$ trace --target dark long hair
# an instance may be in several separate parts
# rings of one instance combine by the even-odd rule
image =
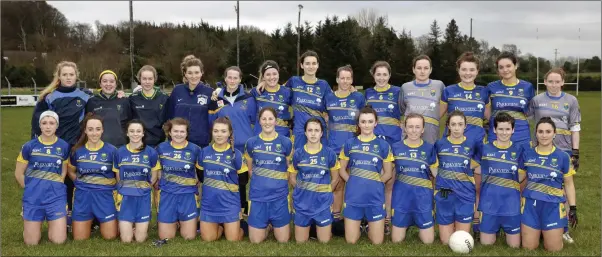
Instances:
[[[360,135],[361,134],[361,130],[359,126],[359,121],[361,114],[373,114],[375,118],[375,121],[378,122],[378,116],[376,112],[372,107],[371,105],[367,105],[360,109],[358,116],[357,114],[356,123],[356,130],[355,135],[356,137]]]
[[[538,146],[539,145],[539,141],[537,138],[537,130],[540,124],[542,124],[546,123],[551,125],[553,129],[553,132],[556,133],[556,128],[555,124],[551,118],[552,117],[542,117],[537,123],[535,129],[534,135],[536,139],[535,142],[534,146]]]
[[[146,145],[144,142],[145,136],[145,132],[144,125],[141,121],[137,119],[133,119],[127,123],[126,130],[127,131],[129,131],[129,127],[133,124],[137,124],[141,125],[143,132],[144,133],[142,138],[141,139],[141,146],[137,149],[132,149],[134,150],[141,151],[145,149]],[[130,140],[128,136],[127,138],[127,142],[129,145]]]
[[[75,152],[75,151],[86,144],[88,140],[88,137],[86,133],[85,133],[88,121],[93,120],[99,120],[104,129],[103,119],[99,116],[91,112],[87,114],[86,115],[80,125],[80,136],[78,140],[73,146],[71,150],[72,156]]]

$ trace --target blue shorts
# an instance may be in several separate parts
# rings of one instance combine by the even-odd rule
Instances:
[[[473,219],[474,213],[474,203],[466,203],[462,201],[458,198],[457,194],[453,192],[447,194],[447,198],[440,197],[440,192],[437,192],[435,196],[435,214],[436,220],[439,225],[448,225],[453,223],[456,221],[462,223],[471,223]]]
[[[385,205],[379,206],[374,206],[358,207],[349,205],[344,202],[343,213],[343,217],[353,220],[361,220],[365,217],[368,222],[380,221],[386,217],[386,212]]]
[[[161,189],[159,200],[157,217],[157,221],[163,223],[174,223],[177,221],[187,221],[198,217],[198,210],[197,208],[200,204],[197,194],[193,193],[176,194],[168,193]]]
[[[239,221],[242,219],[242,213],[233,214],[227,215],[212,215],[208,214],[205,212],[201,211],[200,216],[200,221],[211,223],[215,223],[219,224],[230,223],[234,222]]]
[[[121,199],[120,204],[118,207],[118,221],[126,221],[134,223],[138,223],[149,222],[151,219],[151,193],[143,196],[138,196],[118,195]]]
[[[74,195],[72,215],[72,221],[88,221],[96,218],[101,223],[111,221],[117,218],[117,211],[114,198],[117,191],[108,190],[89,191],[75,188]]]
[[[307,139],[304,133],[299,133],[301,134],[294,134],[293,143],[294,149],[298,149],[302,147],[307,143]],[[320,140],[322,145],[328,145],[328,141],[325,135],[327,134],[325,133],[324,133]]]
[[[521,219],[522,224],[538,230],[550,230],[559,228],[563,228],[568,224],[565,207],[564,203],[557,203],[540,201],[527,198],[523,198],[524,203],[521,207],[522,214]]]
[[[267,227],[270,222],[274,228],[282,227],[290,224],[291,218],[291,214],[288,196],[281,199],[269,202],[265,202],[249,201],[249,205],[248,212],[249,213],[247,221],[249,226],[260,229],[263,229]]]
[[[51,221],[62,218],[67,216],[67,202],[66,196],[52,203],[41,205],[32,205],[25,203],[22,204],[23,219],[28,221],[43,222],[44,220]]]
[[[314,215],[310,216],[301,214],[301,213],[296,212],[294,215],[294,223],[296,226],[303,227],[307,227],[311,225],[312,224],[314,224],[319,227],[324,227],[329,225],[332,224],[334,218],[332,212],[330,208],[328,208]]]
[[[480,222],[479,228],[481,232],[489,234],[497,234],[502,227],[504,233],[512,235],[513,234],[519,234],[521,225],[521,215],[507,216],[502,216],[492,215],[484,213],[481,213]]]
[[[420,229],[426,229],[434,226],[434,220],[433,213],[429,211],[429,212],[418,213],[414,212],[410,213],[405,213],[399,212],[392,208],[392,218],[391,223],[396,227],[403,228],[407,228],[413,225],[417,226]]]

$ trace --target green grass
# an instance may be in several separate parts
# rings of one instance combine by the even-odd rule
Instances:
[[[102,240],[98,232],[92,235],[92,239],[82,242],[75,242],[70,239],[63,245],[53,245],[48,242],[45,227],[43,233],[42,242],[39,246],[27,247],[22,242],[23,223],[20,215],[22,190],[18,186],[14,178],[15,159],[22,144],[29,139],[31,107],[18,108],[11,107],[0,109],[2,134],[1,149],[2,166],[1,177],[2,202],[1,207],[1,243],[2,255],[20,255],[113,255],[236,255],[311,255],[315,256],[334,255],[413,255],[454,255],[449,248],[437,242],[429,247],[420,243],[415,228],[411,228],[406,242],[399,244],[392,244],[389,237],[384,245],[372,246],[364,235],[357,245],[347,245],[342,238],[334,238],[329,244],[321,244],[314,241],[298,246],[293,240],[285,244],[279,244],[271,237],[264,243],[257,245],[250,244],[246,238],[244,242],[232,243],[222,240],[211,243],[202,242],[198,237],[193,241],[175,239],[160,248],[151,246],[151,241],[157,239],[157,231],[152,229],[146,243],[125,245],[117,240],[111,241]],[[511,255],[600,256],[600,96],[600,92],[584,92],[578,96],[583,116],[581,146],[581,167],[576,179],[576,183],[579,214],[579,228],[570,232],[577,243],[570,245],[566,245],[563,251],[553,254],[545,252],[540,244],[540,249],[533,251],[511,249],[505,246],[503,238],[499,238],[495,245],[486,247],[477,243],[473,255]]]

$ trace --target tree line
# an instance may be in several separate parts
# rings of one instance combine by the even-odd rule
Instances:
[[[440,79],[446,84],[456,83],[458,79],[454,62],[463,51],[473,51],[481,59],[481,70],[477,82],[483,84],[496,80],[495,59],[503,50],[515,53],[520,59],[518,77],[535,83],[537,57],[530,54],[522,54],[515,44],[504,44],[501,49],[490,47],[486,40],[479,40],[461,33],[455,19],[450,20],[443,30],[437,20],[432,22],[429,33],[414,37],[410,30],[396,31],[388,22],[387,16],[379,15],[371,9],[365,9],[356,14],[345,17],[332,16],[313,24],[306,22],[298,29],[290,23],[268,34],[255,26],[240,26],[240,67],[244,73],[243,84],[256,85],[258,68],[264,60],[272,59],[279,63],[281,82],[297,73],[297,33],[300,34],[301,51],[314,50],[320,54],[320,68],[317,75],[334,86],[336,69],[340,66],[350,64],[354,70],[354,84],[370,88],[374,83],[368,69],[377,60],[387,60],[392,66],[391,83],[398,85],[413,79],[411,60],[418,54],[428,54],[433,61],[432,78]],[[2,1],[2,72],[14,86],[31,86],[33,77],[39,86],[48,85],[57,62],[70,59],[78,64],[81,81],[92,87],[98,87],[98,74],[105,69],[115,70],[125,88],[129,87],[131,75],[129,53],[129,21],[113,25],[97,22],[93,24],[69,22],[64,15],[44,1]],[[154,65],[158,72],[158,85],[172,86],[181,82],[180,62],[185,55],[194,54],[203,61],[205,74],[203,80],[213,85],[222,78],[225,68],[236,64],[237,57],[236,38],[237,28],[225,29],[221,26],[213,26],[204,21],[194,24],[159,23],[144,21],[134,21],[134,73],[144,64]],[[600,90],[600,58],[596,56],[580,62],[580,72],[595,72],[599,74],[580,77],[580,90]],[[539,57],[540,79],[554,65],[549,60]],[[566,58],[560,65],[570,73],[576,71],[576,62]],[[3,87],[7,82],[2,78]]]

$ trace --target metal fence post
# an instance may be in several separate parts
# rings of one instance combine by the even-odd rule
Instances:
[[[11,84],[9,80],[8,80],[6,76],[4,77],[8,84],[8,95],[12,94],[11,93]]]
[[[32,76],[31,80],[33,81],[34,87],[34,95],[37,95],[37,85],[35,80]]]

